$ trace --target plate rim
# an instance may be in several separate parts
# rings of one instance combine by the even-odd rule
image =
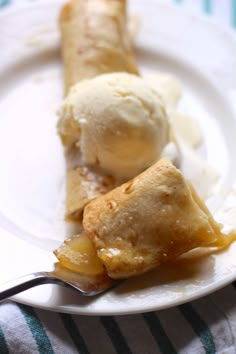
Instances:
[[[33,301],[25,300],[24,296],[18,295],[11,297],[10,300],[26,305],[39,308],[39,309],[46,310],[54,312],[66,313],[71,314],[89,316],[115,316],[132,315],[162,310],[178,306],[186,303],[191,302],[211,294],[214,292],[219,290],[230,284],[236,280],[236,273],[229,276],[225,281],[225,278],[217,282],[217,286],[213,285],[216,283],[213,283],[209,286],[205,288],[200,291],[198,290],[197,294],[179,300],[170,300],[170,303],[157,306],[143,305],[142,309],[139,308],[135,308],[131,310],[121,310],[113,311],[104,309],[100,311],[98,310],[93,310],[93,309],[89,311],[80,307],[78,312],[74,306],[66,305],[61,306],[49,307],[45,305],[39,305]]]

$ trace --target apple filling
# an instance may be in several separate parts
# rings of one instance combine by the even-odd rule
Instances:
[[[97,256],[96,250],[91,240],[87,237],[85,233],[79,234],[81,235],[74,236],[67,240],[61,245],[59,249],[55,250],[54,253],[58,259],[61,266],[75,272],[80,274],[92,276],[101,274],[105,272],[103,265],[101,261]]]

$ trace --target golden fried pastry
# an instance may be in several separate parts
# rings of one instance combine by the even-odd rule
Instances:
[[[173,166],[168,160],[163,159],[135,178],[101,197],[89,203],[86,207],[84,213],[83,226],[86,234],[92,241],[97,251],[97,255],[104,265],[109,276],[113,278],[126,278],[143,273],[156,267],[167,260],[172,260],[184,253],[197,247],[216,245],[218,241],[224,237],[221,232],[221,225],[215,222],[205,205],[201,202],[193,188],[184,178],[180,171]]]
[[[131,49],[130,41],[127,28],[126,1],[110,0],[71,0],[63,8],[60,16],[61,44],[64,63],[65,81],[65,92],[67,93],[71,86],[82,80],[94,77],[103,73],[116,72],[128,72],[137,74],[138,72],[134,55]]]

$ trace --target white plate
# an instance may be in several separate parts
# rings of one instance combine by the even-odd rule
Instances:
[[[41,1],[3,11],[0,16],[0,40],[1,54],[0,77],[0,157],[1,164],[0,181],[0,282],[37,270],[46,269],[55,260],[51,250],[59,244],[66,232],[64,224],[56,225],[55,221],[60,213],[58,202],[64,179],[64,164],[62,147],[56,134],[56,110],[63,94],[62,67],[59,52],[59,38],[57,30],[57,17],[62,1]],[[219,28],[207,20],[183,12],[162,2],[152,1],[132,0],[131,5],[132,12],[142,15],[142,30],[136,45],[138,59],[143,70],[156,69],[171,72],[181,79],[185,92],[182,104],[186,110],[194,111],[200,121],[204,136],[204,151],[205,158],[222,173],[220,181],[223,190],[228,189],[236,178],[236,170],[234,159],[236,148],[235,132],[236,132],[235,108],[236,70],[236,41],[232,32]],[[97,298],[85,298],[70,290],[60,287],[48,285],[38,287],[16,296],[14,300],[34,306],[56,311],[80,314],[122,314],[144,312],[173,306],[207,294],[227,284],[236,279],[236,268],[235,245],[232,245],[227,251],[190,262],[185,260],[179,261],[175,267],[164,267],[155,272],[130,280],[112,291]]]

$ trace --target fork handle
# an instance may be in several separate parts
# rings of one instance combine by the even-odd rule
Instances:
[[[55,282],[55,279],[51,278],[46,272],[38,272],[30,274],[15,279],[2,284],[0,284],[0,302],[7,299],[7,298],[38,285],[46,284]]]

